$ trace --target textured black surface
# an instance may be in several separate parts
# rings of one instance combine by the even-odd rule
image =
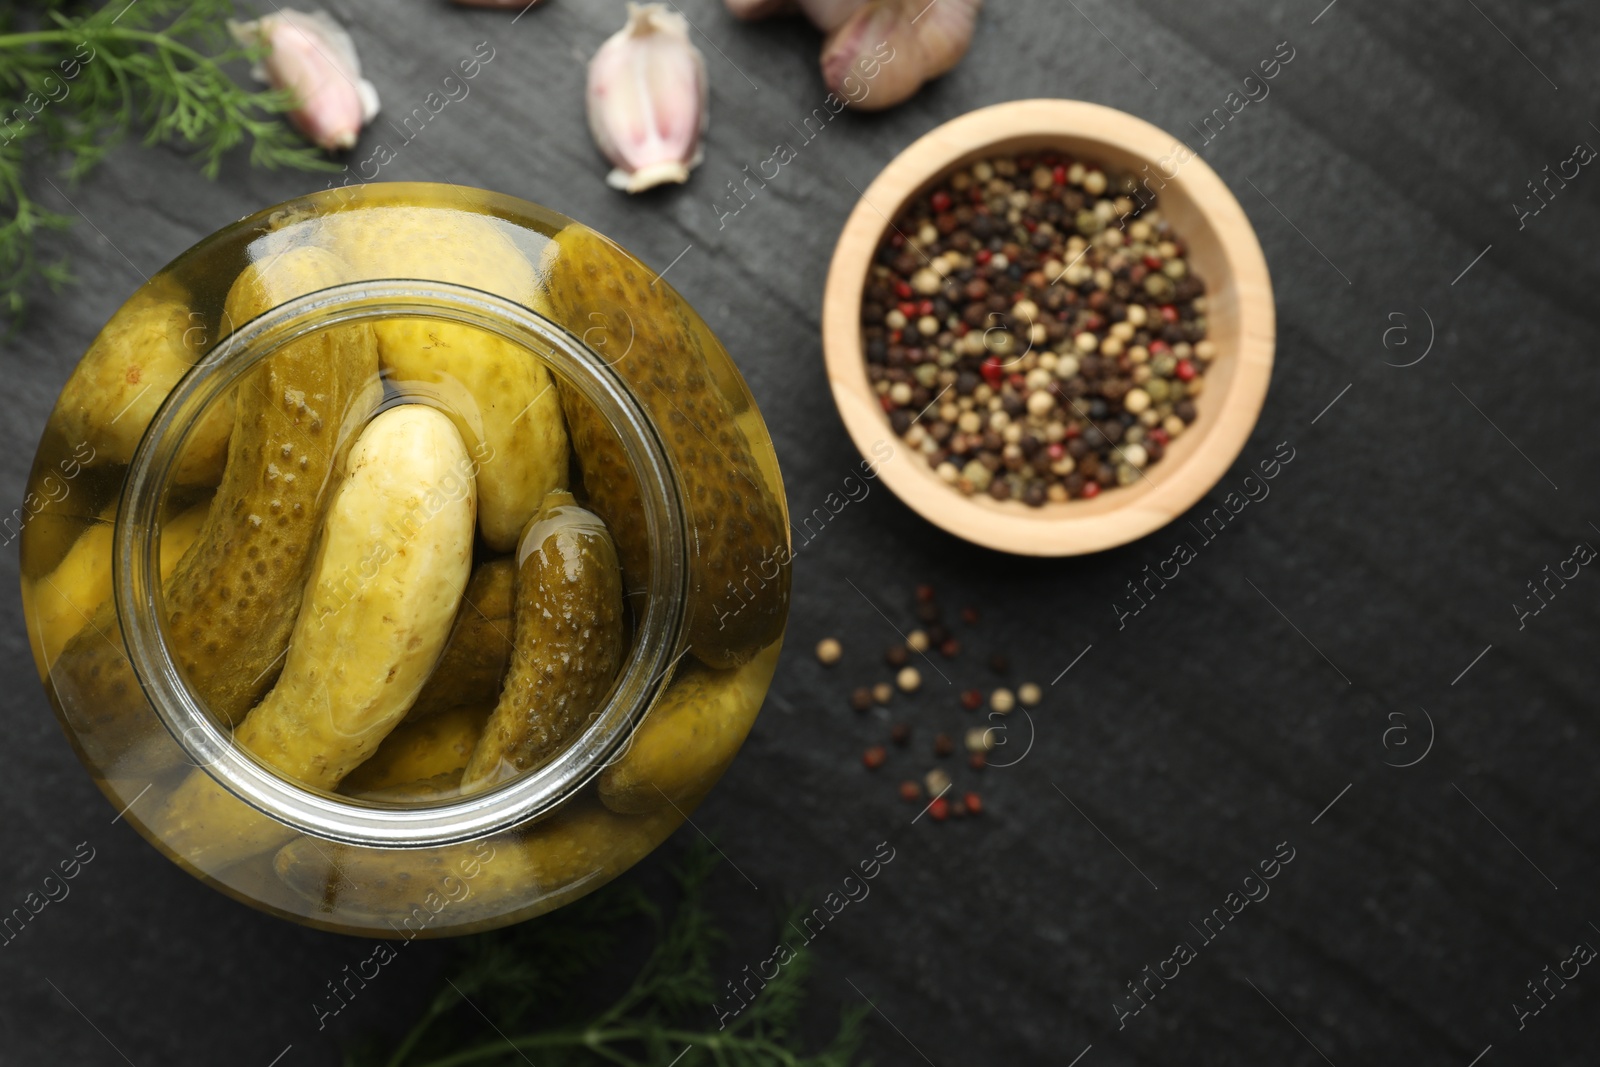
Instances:
[[[857,196],[891,155],[937,123],[979,105],[1035,95],[1077,96],[1121,107],[1183,135],[1285,39],[1296,58],[1204,151],[1256,224],[1276,282],[1280,335],[1271,395],[1242,457],[1203,509],[1287,441],[1293,463],[1124,630],[1110,607],[1127,581],[1169,554],[1184,525],[1095,558],[1040,563],[986,554],[928,527],[879,487],[835,516],[799,554],[790,652],[747,749],[696,819],[733,862],[717,875],[717,898],[736,934],[729,971],[767,956],[772,918],[783,900],[816,900],[885,838],[898,850],[871,894],[818,937],[818,1033],[839,1004],[875,1002],[868,1049],[879,1064],[1592,1064],[1595,971],[1585,970],[1521,1027],[1512,1005],[1581,941],[1599,945],[1594,639],[1600,578],[1586,570],[1522,629],[1511,605],[1580,541],[1600,542],[1595,425],[1600,178],[1587,168],[1521,230],[1512,203],[1582,140],[1600,146],[1593,6],[1465,0],[1220,3],[996,0],[963,67],[893,113],[842,117],[721,229],[718,192],[822,101],[814,34],[797,23],[738,26],[711,0],[685,0],[714,79],[707,161],[687,188],[631,200],[607,189],[582,120],[583,61],[621,20],[621,4],[554,0],[520,19],[431,2],[337,2],[390,113],[407,113],[480,40],[497,49],[468,98],[449,105],[382,173],[385,178],[445,180],[523,195],[593,224],[657,265],[701,310],[739,359],[774,433],[796,515],[818,508],[857,466],[826,389],[817,336],[820,295],[833,240]],[[96,851],[70,892],[0,951],[0,1064],[335,1064],[334,1033],[402,1029],[432,991],[445,947],[415,945],[321,1034],[311,1003],[364,946],[257,915],[181,874],[119,822],[74,759],[32,674],[10,547],[0,559],[6,736],[0,748],[0,907],[9,910],[83,840]],[[233,166],[213,185],[177,155],[125,147],[70,198],[85,220],[56,244],[76,260],[81,284],[38,302],[22,335],[5,342],[0,497],[16,501],[44,417],[81,350],[140,278],[219,225],[325,181]],[[927,770],[932,731],[969,725],[955,692],[988,681],[981,660],[995,647],[1047,690],[1030,753],[1013,768],[956,777],[984,791],[984,819],[936,826],[894,797],[894,782]],[[918,738],[874,777],[858,761],[889,722],[848,710],[848,688],[887,676],[879,654],[910,623],[915,582],[984,614],[904,710]],[[1284,841],[1295,858],[1212,944],[1192,929]],[[1126,986],[1182,941],[1198,956],[1119,1030]],[[845,662],[824,670],[808,647],[827,634],[845,642]]]

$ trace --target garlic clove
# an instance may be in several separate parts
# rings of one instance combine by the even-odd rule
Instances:
[[[929,79],[947,72],[966,54],[983,0],[867,0],[830,34],[823,46],[821,65],[827,87],[859,110],[876,110],[891,107],[911,97]],[[860,92],[861,84],[868,85],[868,91]]]
[[[915,29],[898,3],[869,0],[825,39],[820,60],[823,77],[828,89],[860,110],[876,110],[891,107],[911,97],[924,82],[920,44]],[[867,92],[860,92],[860,85],[867,85]]]
[[[354,147],[362,127],[378,114],[379,102],[374,86],[361,77],[359,60],[351,36],[327,13],[279,9],[277,13],[249,22],[229,20],[227,29],[242,46],[265,51],[251,72],[255,78],[275,88],[289,90],[297,103],[286,117],[302,134],[327,152]]]
[[[600,150],[614,166],[606,181],[613,187],[635,193],[668,182],[684,183],[703,157],[702,139],[708,122],[708,83],[703,56],[689,39],[687,19],[664,4],[629,4],[628,24],[603,44],[589,64],[588,113],[591,131]]]
[[[796,11],[795,0],[725,0],[725,5],[730,13],[742,21],[754,21],[780,15],[792,14]]]
[[[930,79],[942,75],[955,67],[966,54],[975,31],[977,18],[982,6],[982,0],[938,0],[925,8],[915,24],[924,54],[924,77]]]

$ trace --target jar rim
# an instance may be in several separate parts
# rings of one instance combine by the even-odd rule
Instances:
[[[634,728],[658,695],[681,652],[689,574],[686,511],[671,459],[647,410],[607,359],[558,324],[506,297],[451,283],[417,280],[347,282],[296,297],[237,327],[196,363],[162,404],[130,462],[114,529],[113,590],[131,666],[149,704],[188,758],[242,802],[301,832],[351,845],[390,848],[432,847],[468,841],[525,824],[556,809],[625,752]],[[591,403],[618,436],[637,483],[651,554],[645,610],[634,646],[606,702],[583,732],[545,765],[489,790],[443,801],[401,806],[341,797],[294,782],[238,745],[189,688],[163,637],[165,629],[157,516],[186,441],[204,413],[253,366],[292,342],[337,325],[398,317],[438,319],[489,331],[525,349]]]

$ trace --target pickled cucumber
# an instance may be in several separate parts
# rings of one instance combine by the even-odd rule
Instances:
[[[222,721],[235,724],[272,684],[298,614],[319,520],[352,439],[379,399],[376,343],[369,326],[346,323],[292,342],[250,370],[236,389],[235,426],[223,479],[199,536],[163,587],[168,617],[167,647],[199,699]],[[154,751],[166,754],[124,650],[117,615],[108,601],[62,651],[50,676],[61,706],[75,708],[79,740],[97,763],[131,773],[143,770],[134,748],[147,736],[155,737]],[[236,280],[227,300],[228,318],[241,323],[293,297],[346,280],[346,268],[327,252],[301,247],[248,266]]]
[[[366,795],[454,773],[457,781],[481,735],[491,709],[484,705],[456,707],[420,721],[406,722],[395,728],[369,758],[342,780],[339,791],[350,795]]]
[[[474,571],[444,653],[407,716],[407,721],[415,721],[462,706],[492,706],[499,696],[512,651],[513,615],[513,591],[516,567],[510,558],[485,562]]]
[[[93,449],[90,465],[105,463],[128,464],[161,403],[200,357],[207,334],[202,317],[191,310],[185,290],[164,274],[137,291],[94,340],[59,399],[56,416],[61,432],[72,444],[85,443]],[[222,400],[199,420],[178,463],[175,478],[182,485],[215,485],[222,477],[234,421],[231,398]]]
[[[688,630],[693,654],[703,662],[717,668],[737,667],[782,635],[789,597],[789,539],[778,486],[768,484],[707,360],[727,358],[708,331],[698,327],[668,286],[605,237],[575,222],[562,230],[547,248],[536,309],[579,336],[599,330],[621,351],[606,357],[651,413],[675,465],[688,515],[692,553]],[[638,490],[618,439],[596,410],[574,391],[558,384],[588,503],[611,526],[631,588],[643,586],[651,553]]]
[[[495,925],[547,912],[604,884],[642,858],[669,836],[697,801],[697,797],[678,810],[668,807],[642,817],[619,815],[591,802],[580,802],[524,831],[514,831],[476,842],[426,849],[381,850],[339,845],[303,838],[283,846],[273,864],[284,884],[323,914],[352,921],[388,920],[397,937],[442,932],[458,933],[475,924]]]
[[[664,694],[640,724],[625,751],[599,778],[599,795],[608,808],[627,815],[648,812],[705,793],[729,766],[752,726],[776,666],[779,648],[776,644],[743,667],[718,672],[692,663],[680,671]]]
[[[396,317],[376,324],[384,372],[393,387],[404,393],[432,398],[450,413],[479,466],[480,525],[484,542],[497,551],[509,551],[550,490],[567,487],[568,443],[559,403],[549,372],[529,351],[485,330],[440,320]],[[316,238],[350,262],[360,278],[376,279],[425,277],[493,292],[525,304],[536,286],[532,265],[487,216],[393,206],[328,216],[319,223]]]
[[[24,579],[25,616],[33,621],[30,634],[39,675],[44,678],[66,643],[86,625],[96,611],[112,598],[112,554],[115,508],[111,507],[77,539],[56,569],[35,583]],[[161,525],[160,563],[161,577],[164,582],[196,539],[208,514],[211,501],[209,496]]]
[[[236,728],[234,741],[283,773],[313,788],[332,789],[375,750],[403,717],[441,653],[470,574],[475,510],[475,489],[464,444],[448,418],[429,407],[410,405],[389,409],[372,420],[349,454],[349,473],[330,506],[311,580],[278,683]],[[159,832],[170,847],[203,868],[226,864],[278,843],[264,838],[262,820],[203,770],[197,770],[169,797]],[[285,829],[269,823],[270,833]]]
[[[604,525],[591,513],[576,506],[570,493],[551,493],[543,510],[525,531],[519,548],[513,657],[499,701],[463,775],[463,789],[489,784],[540,764],[578,733],[607,696],[621,660],[624,633],[621,576],[612,540]]]
[[[238,417],[228,466],[212,516],[191,554],[181,562],[168,589],[170,647],[192,686],[220,719],[235,724],[270,685],[299,612],[317,528],[350,446],[379,400],[375,342],[369,326],[355,324],[335,327],[291,343],[248,374],[237,392]],[[326,253],[305,247],[247,267],[234,284],[226,302],[228,318],[241,324],[292,298],[349,279],[346,267]]]

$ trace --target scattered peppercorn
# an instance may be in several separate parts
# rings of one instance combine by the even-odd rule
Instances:
[[[960,648],[959,642],[954,638],[947,638],[940,644],[940,651],[943,656],[948,659],[953,659],[959,654]]]
[[[833,638],[825,638],[817,644],[815,652],[818,661],[827,667],[837,663],[842,656],[842,647],[839,641]]]
[[[983,770],[987,764],[986,754],[980,752],[970,754],[968,761],[969,768],[975,771]]]
[[[915,667],[906,666],[897,674],[896,683],[900,689],[908,693],[916,691],[920,687],[922,679],[920,673]]]
[[[941,733],[935,736],[934,745],[934,754],[938,757],[942,758],[951,755],[954,751],[954,743],[947,734]]]
[[[889,646],[885,653],[885,659],[889,666],[896,668],[904,667],[909,660],[909,650],[903,645]]]
[[[858,712],[867,712],[874,704],[874,695],[871,689],[866,687],[858,687],[852,691],[850,701],[851,707]]]
[[[1042,699],[1042,689],[1035,683],[1025,683],[1018,688],[1017,697],[1020,703],[1026,707],[1038,706]]]
[[[934,600],[935,592],[932,586],[928,584],[919,584],[916,588],[915,593],[917,600],[921,603],[930,603]]]
[[[1029,506],[1097,496],[1102,489],[1131,484],[1164,453],[1146,446],[1154,429],[1192,423],[1205,372],[1219,354],[1209,339],[1205,285],[1188,260],[1188,249],[1149,194],[1130,176],[1057,156],[1054,162],[1003,157],[963,167],[904,209],[879,248],[863,294],[861,327],[868,374],[895,431],[948,483],[964,494],[1019,500]],[[933,589],[921,585],[918,600],[931,606]]]
[[[927,633],[919,629],[911,632],[907,639],[907,645],[910,650],[919,653],[927,651],[931,643]]]
[[[957,799],[950,803],[949,808],[949,813],[951,817],[958,818],[963,818],[969,813],[963,800]]]
[[[888,755],[884,746],[879,745],[870,747],[863,752],[862,761],[864,766],[871,770],[879,769],[886,761]]]
[[[930,796],[942,794],[952,787],[952,780],[949,774],[941,768],[935,767],[926,773],[922,783]]]
[[[995,713],[1005,714],[1011,712],[1015,706],[1015,696],[1009,689],[1000,688],[993,691],[990,697],[990,707]]]
[[[981,707],[983,702],[983,696],[981,691],[974,689],[964,690],[959,699],[963,707],[969,711],[974,711]]]
[[[908,780],[902,782],[899,787],[899,792],[902,799],[908,802],[916,802],[921,800],[922,796],[922,791],[920,785],[914,781]]]
[[[938,797],[931,802],[928,808],[929,815],[936,821],[945,821],[949,813],[949,803],[942,797]]]
[[[937,623],[940,618],[940,611],[937,605],[929,600],[920,604],[918,610],[918,616],[919,620],[926,624]]]
[[[966,792],[962,798],[965,807],[968,812],[974,815],[982,814],[983,809],[983,802],[981,796],[975,792]]]
[[[885,705],[889,704],[893,697],[894,690],[893,686],[888,683],[878,683],[872,687],[871,695],[876,704]]]
[[[978,612],[973,608],[967,607],[962,609],[961,614],[963,622],[969,625],[976,625],[979,620]]]
[[[903,722],[893,724],[891,728],[891,740],[898,746],[904,747],[909,742],[911,734],[911,729],[909,725]]]

